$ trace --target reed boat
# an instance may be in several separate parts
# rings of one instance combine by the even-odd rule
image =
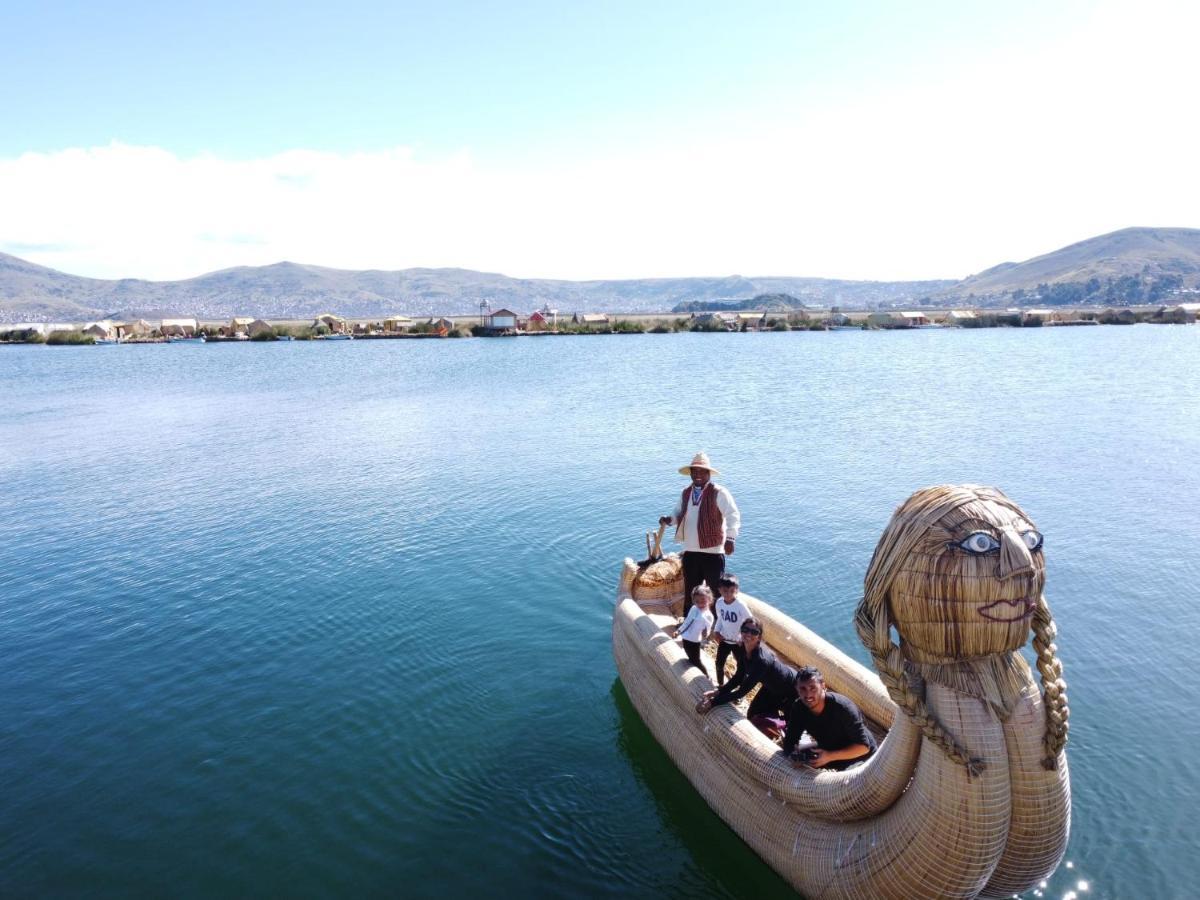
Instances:
[[[699,793],[732,829],[799,892],[807,898],[1011,897],[1050,876],[1064,855],[1069,832],[1070,788],[1065,749],[1068,711],[1053,622],[1042,591],[1045,575],[1041,536],[1024,513],[995,488],[941,486],[918,491],[896,510],[872,558],[854,623],[874,662],[874,672],[760,598],[740,594],[764,627],[763,638],[781,659],[820,668],[830,689],[851,697],[882,741],[870,759],[842,772],[793,767],[776,744],[751,724],[740,709],[726,704],[702,717],[694,706],[713,685],[705,674],[690,666],[680,644],[667,635],[682,610],[682,571],[678,557],[623,563],[611,636],[620,680],[644,723]],[[1032,635],[1040,686],[1020,652]]]

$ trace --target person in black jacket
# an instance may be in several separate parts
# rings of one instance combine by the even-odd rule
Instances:
[[[808,765],[819,768],[843,769],[870,756],[876,749],[876,741],[867,728],[858,707],[848,698],[827,689],[821,672],[816,667],[806,666],[795,675],[795,693],[797,697],[788,714],[783,750],[797,765]],[[796,747],[805,731],[817,744],[797,752]]]
[[[713,707],[739,700],[756,687],[761,686],[747,712],[747,718],[771,737],[783,726],[777,717],[790,706],[796,696],[794,692],[795,670],[779,660],[771,650],[761,643],[762,625],[756,618],[746,618],[740,627],[740,644],[731,651],[737,666],[735,674],[720,688],[706,693],[695,709],[699,714],[707,714]]]

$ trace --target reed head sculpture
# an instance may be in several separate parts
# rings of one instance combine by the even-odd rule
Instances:
[[[935,681],[988,702],[1001,720],[1006,720],[1031,676],[1019,651],[1033,635],[1046,717],[1043,766],[1052,770],[1066,741],[1068,710],[1061,666],[1054,641],[1056,629],[1043,594],[1045,576],[1042,535],[1024,512],[997,489],[967,485],[930,487],[916,492],[895,511],[872,556],[856,618],[856,627],[893,699],[944,752],[975,774],[983,765],[926,710],[923,698],[923,681]]]

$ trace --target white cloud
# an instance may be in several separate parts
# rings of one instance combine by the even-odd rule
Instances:
[[[1021,259],[1126,225],[1199,225],[1200,185],[1189,157],[1200,133],[1192,112],[1190,56],[1195,13],[1150,4],[1132,12],[1107,5],[1080,17],[1077,30],[1048,44],[999,49],[954,72],[925,73],[909,83],[877,85],[838,107],[802,108],[732,138],[690,134],[600,159],[562,159],[557,165],[497,164],[467,153],[427,160],[407,149],[341,154],[297,150],[259,159],[181,158],[163,149],[115,144],[0,160],[0,247],[59,247],[19,255],[74,273],[110,277],[181,278],[224,267],[290,260],[346,268],[461,266],[529,277],[585,278],[728,274],[892,278],[960,277],[1005,259]]]

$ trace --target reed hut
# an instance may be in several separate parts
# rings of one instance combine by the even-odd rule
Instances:
[[[754,331],[762,330],[761,329],[766,317],[766,312],[754,311],[752,312],[740,312],[735,315],[734,323],[739,330]]]
[[[46,323],[12,323],[0,326],[0,329],[7,333],[16,332],[29,332],[44,336],[48,333],[48,327]]]
[[[250,325],[256,320],[252,317],[240,317],[236,316],[231,319],[228,329],[229,335],[235,335],[239,333],[248,334]]]
[[[199,325],[197,319],[193,318],[173,318],[169,319],[162,319],[159,328],[160,333],[164,336],[193,336],[199,331]]]
[[[347,330],[347,321],[342,317],[332,314],[321,314],[315,317],[311,327],[315,330],[323,326],[331,333],[345,333]]]
[[[1037,308],[1023,311],[1021,319],[1022,325],[1039,324],[1043,325],[1052,323],[1060,320],[1060,315],[1057,311],[1046,308]]]
[[[103,320],[90,323],[84,326],[82,333],[87,334],[99,339],[106,340],[115,340],[117,335],[116,327],[115,323],[110,320]]]
[[[143,319],[139,319],[117,324],[117,337],[120,339],[145,337],[151,334],[153,330],[153,326],[147,321]]]
[[[1196,311],[1186,308],[1196,304],[1180,304],[1173,307],[1165,307],[1159,311],[1158,317],[1160,321],[1168,323],[1179,324],[1188,324],[1196,322]]]
[[[262,334],[270,333],[274,334],[274,328],[270,323],[262,319],[253,319],[246,327],[246,333],[252,338]]]
[[[870,312],[866,320],[870,326],[881,328],[890,328],[895,327],[895,321],[894,314],[890,311],[881,311]]]
[[[583,326],[589,328],[604,328],[610,326],[610,318],[605,314],[596,314],[576,313],[572,320],[574,324]]]

